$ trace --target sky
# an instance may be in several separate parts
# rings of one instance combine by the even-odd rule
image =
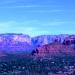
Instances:
[[[0,0],[0,33],[20,33],[27,34],[31,36],[44,35],[48,35],[63,34],[75,34],[75,0]]]

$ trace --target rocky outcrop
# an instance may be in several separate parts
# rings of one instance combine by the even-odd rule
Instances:
[[[64,39],[64,40],[63,44],[68,45],[75,45],[75,35],[71,35],[69,36]]]
[[[31,38],[31,37],[27,35],[19,34],[0,34],[0,49],[8,53],[13,53],[25,51],[26,52],[30,52],[31,48],[31,43],[32,45]]]
[[[42,51],[44,54],[43,50],[46,50],[44,49],[43,49],[44,47],[43,46],[47,46],[45,45],[49,44],[48,50],[49,49],[49,47],[51,52],[51,49],[55,50],[56,49],[56,45],[55,43],[54,45],[55,41],[59,43],[58,45],[57,43],[57,46],[60,50],[61,44],[62,46],[62,43],[64,48],[66,44],[67,46],[68,42],[69,41],[70,41],[70,45],[69,46],[71,45],[72,48],[72,45],[74,49],[75,47],[75,35],[44,35],[33,37],[31,37],[27,35],[21,34],[11,33],[9,33],[5,34],[0,34],[0,51],[3,51],[7,53],[17,53],[21,52],[30,53],[33,51],[32,55],[34,53],[36,52],[32,50],[34,49],[35,50],[37,48],[39,48],[41,52]],[[41,49],[41,45],[43,48]],[[65,50],[67,48],[63,49]],[[51,46],[53,47],[52,49]],[[38,54],[38,49],[37,52]]]
[[[35,37],[32,38],[32,41],[33,45],[37,46],[36,47],[48,44],[52,43],[56,40],[55,39],[59,41],[61,43],[63,43],[64,39],[70,35],[65,35],[67,34],[63,35],[64,34],[60,35],[43,35]]]
[[[56,41],[50,44],[45,45],[40,47],[37,47],[34,51],[33,49],[32,55],[38,56],[38,57],[51,56],[63,56],[67,55],[70,56],[68,55],[75,56],[75,49],[73,47],[66,45],[64,45],[59,42],[55,40]]]

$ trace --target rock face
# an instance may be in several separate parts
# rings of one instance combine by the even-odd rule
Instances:
[[[25,52],[29,50],[30,50],[31,46],[31,39],[28,35],[18,34],[0,34],[0,49],[8,53],[11,53],[12,51],[12,53],[25,51]]]
[[[32,55],[38,56],[38,57],[51,56],[62,56],[69,55],[67,56],[71,55],[69,56],[75,56],[75,38],[71,36],[67,37],[66,37],[63,42],[62,44],[58,39],[54,39],[56,40],[50,44],[44,45],[40,47],[37,47],[34,51],[33,49]],[[67,40],[69,43],[70,44],[67,44]],[[67,39],[66,40],[66,38],[67,38]]]
[[[61,50],[62,48],[64,52],[65,51],[69,50],[69,51],[73,49],[71,48],[75,49],[75,35],[43,35],[35,37],[31,37],[27,35],[11,33],[12,34],[9,33],[5,34],[0,34],[0,53],[2,51],[6,53],[19,53],[20,51],[20,53],[24,52],[25,53],[30,53],[34,51],[32,50],[36,50],[34,49],[38,48],[37,52],[37,54],[39,49],[39,53],[42,53],[37,55],[43,55],[48,54],[48,52],[52,54],[55,53],[53,54],[58,53],[59,55],[59,50],[61,52],[60,48]],[[59,43],[55,43],[55,41],[57,42]],[[35,54],[35,51],[34,52]]]
[[[63,43],[66,45],[75,45],[75,35],[71,35],[65,38]]]
[[[33,55],[41,57],[48,56],[48,55],[51,56],[57,56],[70,55],[75,56],[75,49],[72,48],[72,47],[59,44],[52,44],[50,45],[45,45],[41,47],[36,48],[34,54]]]
[[[48,44],[53,43],[55,39],[59,41],[61,42],[59,43],[63,43],[64,39],[70,35],[40,35],[42,36],[33,37],[32,40],[33,45],[37,46],[36,47]]]

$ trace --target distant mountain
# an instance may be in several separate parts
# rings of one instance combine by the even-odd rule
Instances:
[[[8,33],[4,34],[0,34],[0,52],[3,51],[2,54],[3,52],[11,54],[16,53],[30,53],[37,48],[40,47],[44,47],[43,46],[48,44],[49,45],[53,43],[53,46],[51,47],[55,47],[56,45],[54,45],[54,42],[57,41],[61,44],[59,45],[57,45],[58,47],[62,44],[65,45],[69,45],[74,48],[75,48],[75,35],[65,35],[67,34],[63,35],[65,34],[59,35],[43,35],[34,37],[30,37],[29,35],[20,34],[12,33]],[[40,49],[41,52],[41,48]]]
[[[33,37],[32,40],[33,45],[37,46],[35,47],[47,44],[53,43],[55,39],[61,42],[62,44],[64,40],[64,39],[69,36],[68,34],[65,34],[61,35],[44,35]]]
[[[26,52],[31,52],[28,50],[31,50],[31,46],[32,44],[30,36],[21,34],[0,34],[0,49],[8,53],[13,53],[25,51]]]

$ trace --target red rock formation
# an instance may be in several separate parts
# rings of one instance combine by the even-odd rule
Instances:
[[[73,46],[75,50],[75,45],[73,45],[73,42],[75,44],[75,35],[41,35],[41,36],[37,36],[37,37],[31,37],[27,35],[23,35],[23,34],[13,34],[12,32],[11,34],[0,34],[0,49],[8,53],[19,53],[19,52],[23,52],[24,51],[24,52],[28,52],[31,53],[32,52],[32,49],[35,49],[37,46],[39,49],[41,49],[40,51],[42,51],[42,53],[44,53],[44,55],[47,55],[45,53],[48,53],[49,52],[50,54],[53,54],[53,53],[55,54],[60,52],[58,52],[59,49],[63,49],[64,52],[64,50],[63,47],[66,47],[66,46],[64,46],[64,45],[70,44],[68,43],[70,41],[71,42],[71,46]],[[48,45],[48,47],[46,47],[46,44],[51,44],[51,45]],[[61,48],[62,45],[62,42],[64,44],[63,47]],[[58,44],[55,44],[55,42],[58,42]],[[67,47],[68,50],[71,49]],[[42,49],[40,48],[42,46],[43,48]],[[51,44],[51,43],[54,43],[54,44]],[[45,45],[44,48],[43,45]],[[44,50],[47,50],[44,52]],[[37,54],[38,54],[38,51],[37,51]],[[35,53],[35,51],[33,53]],[[42,49],[44,49],[42,50]],[[54,52],[52,53],[52,52]],[[63,41],[64,41],[64,42]],[[40,46],[40,47],[39,47]],[[65,48],[66,49],[66,48]],[[67,50],[66,51],[67,51]],[[41,55],[42,55],[42,54]]]
[[[75,51],[72,47],[67,45],[63,45],[59,42],[55,41],[54,43],[45,45],[37,48],[35,51],[34,55],[39,56],[49,56],[47,55],[51,56],[55,56],[68,55],[75,55]],[[37,51],[36,50],[38,50],[38,54]]]
[[[71,35],[69,36],[64,39],[64,44],[69,45],[70,45],[74,44],[75,46],[75,35]]]

